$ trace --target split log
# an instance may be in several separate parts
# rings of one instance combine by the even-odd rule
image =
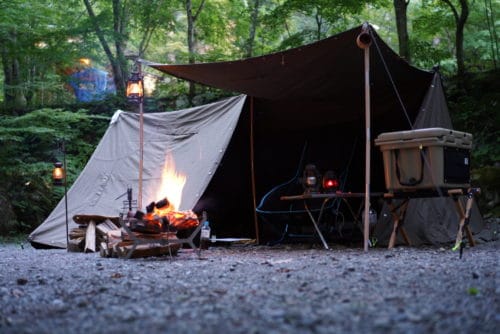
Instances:
[[[177,255],[180,245],[178,244],[163,245],[161,244],[144,244],[136,246],[135,250],[131,253],[130,258],[140,258],[158,256],[172,255],[173,256]],[[124,258],[128,256],[134,245],[122,245],[118,244],[113,248],[116,253],[118,257]]]
[[[79,237],[81,238],[77,238],[69,240],[68,247],[68,252],[83,252],[84,247],[85,243],[85,238],[83,237]]]
[[[101,247],[106,246],[106,250],[99,253],[103,257],[117,257],[124,258],[128,256],[135,244],[137,248],[130,254],[130,258],[135,258],[170,255],[177,255],[178,251],[182,245],[174,242],[178,239],[174,233],[145,234],[132,232],[132,236],[120,230],[108,231],[107,236],[108,240],[107,243],[101,243]]]
[[[102,235],[108,235],[106,234],[110,231],[116,230],[119,230],[120,228],[114,224],[111,220],[107,219],[101,223],[99,223],[96,227],[97,232],[101,234]]]
[[[85,243],[84,252],[87,252],[87,250],[94,252],[96,251],[96,225],[94,221],[90,221],[87,227],[85,238]]]
[[[73,220],[76,224],[81,225],[89,225],[87,224],[91,222],[89,221],[93,221],[98,224],[107,220],[108,220],[112,221],[115,225],[119,226],[119,217],[112,217],[96,215],[75,215],[74,217],[73,215]]]
[[[85,237],[86,231],[86,227],[85,227],[79,226],[81,227],[77,227],[70,230],[69,235],[69,239],[76,239]]]
[[[106,242],[101,242],[99,248],[101,258],[102,257],[111,257],[111,254],[107,246]]]

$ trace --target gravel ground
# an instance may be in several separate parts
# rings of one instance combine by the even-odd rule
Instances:
[[[101,257],[96,253],[69,253],[64,250],[35,250],[30,245],[0,244],[0,333],[120,333],[125,332],[158,333],[445,333],[497,333],[500,327],[499,240],[465,249],[462,259],[447,247],[398,247],[391,250],[375,248],[366,253],[361,249],[336,246],[329,250],[303,245],[213,247],[203,252],[200,259],[193,250],[181,250],[177,256],[127,260]]]

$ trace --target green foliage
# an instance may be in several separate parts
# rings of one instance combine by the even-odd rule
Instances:
[[[482,188],[479,204],[483,215],[487,216],[492,215],[498,217],[500,213],[499,193],[500,189],[500,116],[498,109],[500,102],[500,93],[497,88],[497,83],[500,79],[500,70],[473,74],[468,75],[464,80],[459,82],[454,78],[445,82],[448,95],[448,103],[453,123],[455,129],[472,133],[473,137],[472,163],[473,185]]]
[[[490,22],[493,26],[488,25],[488,21],[495,18],[485,14],[487,14],[490,8],[485,7],[486,1],[473,1],[470,3],[471,11],[466,29],[464,38],[466,47],[465,54],[468,69],[475,72],[482,71],[486,71],[494,68],[496,62],[500,61],[498,53],[498,42],[494,37],[498,37],[493,30],[499,31],[500,21],[494,22]],[[500,13],[500,1],[491,1],[493,13]]]
[[[442,0],[427,0],[420,2],[410,2],[408,17],[411,29],[410,44],[415,65],[422,68],[430,68],[435,65],[440,65],[442,73],[450,75],[456,72],[455,45],[455,23],[452,11]],[[464,52],[465,64],[468,71],[487,71],[495,68],[495,62],[498,62],[498,54],[494,52],[497,45],[496,35],[491,35],[490,30],[498,30],[499,21],[492,23],[493,27],[488,25],[487,9],[484,1],[469,1],[469,8],[470,12],[464,33]],[[491,10],[498,12],[500,8],[500,2],[493,2]]]
[[[491,165],[500,162],[500,115],[497,108],[500,104],[500,92],[496,89],[498,81],[500,80],[500,71],[496,71],[486,72],[468,76],[464,81],[449,80],[447,84],[450,112],[455,128],[464,131],[471,132],[474,136],[473,167]]]
[[[281,3],[267,16],[266,21],[271,22],[276,21],[286,27],[286,34],[281,43],[279,49],[281,50],[306,44],[313,42],[339,32],[346,28],[346,17],[359,13],[365,8],[365,2],[353,0],[338,1],[324,0],[311,1],[293,0],[286,0]]]
[[[63,157],[57,143],[61,141],[65,141],[68,182],[70,186],[83,168],[108,124],[108,118],[101,116],[90,116],[83,110],[76,112],[70,112],[60,109],[40,109],[18,117],[4,117],[0,119],[0,177],[3,181],[0,186],[0,212],[11,213],[4,226],[14,227],[17,231],[30,231],[41,222],[53,208],[63,194],[61,189],[52,188],[51,172],[53,168],[53,163],[57,160],[62,161]],[[8,231],[0,231],[4,234]]]
[[[0,43],[2,51],[1,55],[4,72],[4,87],[6,107],[15,110],[38,107],[62,102],[73,98],[63,86],[64,82],[61,76],[66,68],[70,67],[81,56],[80,51],[81,44],[77,44],[77,40],[74,36],[78,34],[75,25],[81,16],[78,12],[78,6],[74,7],[67,2],[56,2],[48,0],[42,0],[29,2],[17,0],[2,3],[0,11]],[[14,95],[25,102],[19,105],[19,100],[13,100]]]

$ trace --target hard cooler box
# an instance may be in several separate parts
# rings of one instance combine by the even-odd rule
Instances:
[[[405,191],[432,190],[438,188],[468,188],[470,184],[470,155],[472,144],[472,135],[468,133],[441,128],[426,128],[416,130],[382,133],[375,140],[375,145],[379,147],[383,155],[385,182],[387,190],[392,192]]]

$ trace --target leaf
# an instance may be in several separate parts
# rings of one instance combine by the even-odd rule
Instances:
[[[479,293],[479,289],[475,287],[469,287],[467,291],[469,295],[474,296],[478,295]]]

